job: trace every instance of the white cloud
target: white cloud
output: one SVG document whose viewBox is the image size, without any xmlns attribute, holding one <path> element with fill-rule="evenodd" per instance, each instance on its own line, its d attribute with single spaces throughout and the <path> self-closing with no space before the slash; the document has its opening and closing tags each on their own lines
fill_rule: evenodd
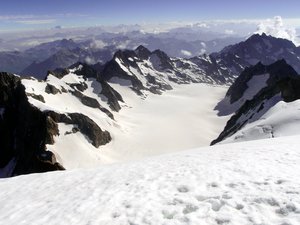
<svg viewBox="0 0 300 225">
<path fill-rule="evenodd" d="M 286 27 L 284 24 L 282 17 L 278 16 L 277 16 L 272 19 L 268 19 L 258 24 L 256 33 L 260 34 L 264 33 L 268 35 L 274 36 L 274 37 L 287 39 L 292 41 L 296 44 L 298 44 L 298 42 L 295 28 L 291 27 Z"/>
<path fill-rule="evenodd" d="M 204 23 L 196 23 L 195 25 L 196 27 L 205 28 L 210 28 L 210 26 L 208 24 Z"/>
<path fill-rule="evenodd" d="M 93 40 L 90 45 L 90 48 L 95 49 L 100 49 L 105 47 L 106 45 L 107 47 L 107 44 L 101 40 Z"/>
<path fill-rule="evenodd" d="M 90 64 L 88 65 L 95 64 L 95 60 L 88 56 L 85 58 L 85 63 Z"/>
<path fill-rule="evenodd" d="M 131 41 L 127 40 L 125 41 L 120 43 L 115 47 L 118 49 L 126 49 L 130 42 Z"/>
<path fill-rule="evenodd" d="M 225 34 L 231 35 L 235 33 L 233 30 L 227 29 L 223 32 L 225 32 Z"/>
<path fill-rule="evenodd" d="M 54 23 L 57 21 L 54 19 L 38 19 L 34 20 L 21 20 L 15 21 L 15 22 L 27 25 L 33 25 L 48 24 Z"/>
<path fill-rule="evenodd" d="M 181 50 L 181 53 L 185 56 L 189 57 L 192 56 L 192 53 L 186 50 Z"/>
<path fill-rule="evenodd" d="M 206 43 L 205 42 L 201 42 L 201 46 L 204 48 L 206 48 Z"/>
<path fill-rule="evenodd" d="M 33 15 L 0 15 L 0 20 L 10 20 L 8 21 L 13 20 L 19 20 L 32 19 L 36 17 Z"/>
<path fill-rule="evenodd" d="M 198 53 L 198 55 L 202 55 L 207 52 L 206 51 L 205 49 L 201 49 Z"/>
</svg>

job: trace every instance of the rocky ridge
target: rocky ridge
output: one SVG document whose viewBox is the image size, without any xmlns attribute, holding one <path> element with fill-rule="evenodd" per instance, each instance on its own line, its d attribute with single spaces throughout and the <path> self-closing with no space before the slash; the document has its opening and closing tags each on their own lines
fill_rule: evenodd
<svg viewBox="0 0 300 225">
<path fill-rule="evenodd" d="M 270 65 L 264 65 L 260 62 L 254 66 L 245 69 L 229 89 L 224 99 L 218 104 L 216 108 L 219 112 L 220 115 L 227 115 L 234 112 L 234 114 L 227 123 L 223 131 L 216 140 L 212 141 L 212 145 L 218 143 L 235 134 L 248 124 L 260 119 L 265 113 L 280 101 L 291 102 L 300 99 L 300 77 L 294 69 L 284 60 L 280 60 Z"/>
</svg>

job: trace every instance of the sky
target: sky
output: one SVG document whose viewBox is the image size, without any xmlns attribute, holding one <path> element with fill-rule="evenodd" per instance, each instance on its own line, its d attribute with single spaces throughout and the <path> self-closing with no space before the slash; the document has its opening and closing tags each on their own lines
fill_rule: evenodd
<svg viewBox="0 0 300 225">
<path fill-rule="evenodd" d="M 300 26 L 300 18 L 299 14 L 300 0 L 253 0 L 249 1 L 233 0 L 158 0 L 126 0 L 84 0 L 18 0 L 0 1 L 0 30 L 45 28 L 49 28 L 57 26 L 71 27 L 82 26 L 107 25 L 128 24 L 153 23 L 158 23 L 178 21 L 226 20 L 239 20 L 244 19 L 251 20 L 269 18 L 276 16 L 280 16 L 284 18 L 293 18 L 294 23 L 299 17 L 299 28 Z"/>
</svg>

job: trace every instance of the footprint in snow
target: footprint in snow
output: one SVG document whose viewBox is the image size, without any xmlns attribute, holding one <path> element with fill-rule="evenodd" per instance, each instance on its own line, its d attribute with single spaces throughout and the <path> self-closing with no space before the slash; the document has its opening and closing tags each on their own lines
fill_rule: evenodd
<svg viewBox="0 0 300 225">
<path fill-rule="evenodd" d="M 162 214 L 165 219 L 173 219 L 174 217 L 177 213 L 176 211 L 170 211 L 164 210 L 163 209 Z"/>
<path fill-rule="evenodd" d="M 227 193 L 224 193 L 222 196 L 223 199 L 232 199 L 232 196 Z"/>
<path fill-rule="evenodd" d="M 245 206 L 241 204 L 237 204 L 235 208 L 238 210 L 242 210 L 244 207 Z"/>
<path fill-rule="evenodd" d="M 189 204 L 187 205 L 186 206 L 183 210 L 183 214 L 187 214 L 197 211 L 199 208 L 198 207 L 194 205 Z"/>
<path fill-rule="evenodd" d="M 217 218 L 214 220 L 218 223 L 216 224 L 226 224 L 230 223 L 230 220 L 226 218 Z"/>
<path fill-rule="evenodd" d="M 182 185 L 178 187 L 177 186 L 177 190 L 181 193 L 185 193 L 189 192 L 189 188 L 187 186 L 183 185 Z"/>
<path fill-rule="evenodd" d="M 220 210 L 225 203 L 222 201 L 211 199 L 207 201 L 211 204 L 211 206 L 212 210 L 217 212 L 218 211 Z"/>
<path fill-rule="evenodd" d="M 211 182 L 213 183 L 209 183 L 208 186 L 211 187 L 215 188 L 219 187 L 219 184 L 216 182 Z"/>
<path fill-rule="evenodd" d="M 281 179 L 278 180 L 274 183 L 277 184 L 281 184 L 287 182 L 287 180 Z"/>
</svg>

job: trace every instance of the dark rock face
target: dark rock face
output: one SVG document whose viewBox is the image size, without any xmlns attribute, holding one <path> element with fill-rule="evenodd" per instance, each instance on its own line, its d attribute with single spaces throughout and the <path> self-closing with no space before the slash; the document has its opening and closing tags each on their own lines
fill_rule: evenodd
<svg viewBox="0 0 300 225">
<path fill-rule="evenodd" d="M 114 119 L 113 114 L 108 110 L 100 105 L 98 101 L 95 99 L 87 96 L 76 90 L 71 92 L 73 95 L 80 99 L 81 103 L 89 107 L 93 108 L 97 108 L 101 110 L 103 112 L 109 117 L 112 119 Z"/>
<path fill-rule="evenodd" d="M 50 74 L 60 79 L 69 73 L 69 70 L 65 68 L 56 68 L 58 69 L 50 70 L 47 72 L 47 76 Z"/>
<path fill-rule="evenodd" d="M 61 93 L 61 91 L 52 85 L 48 83 L 46 86 L 45 91 L 46 93 L 56 95 L 54 94 Z"/>
<path fill-rule="evenodd" d="M 123 70 L 115 60 L 118 56 L 119 57 L 123 58 L 124 56 L 123 52 L 120 51 L 116 53 L 113 60 L 109 61 L 105 66 L 101 74 L 101 78 L 106 81 L 110 81 L 110 79 L 114 77 L 118 77 L 118 78 L 130 81 L 132 84 L 132 88 L 137 94 L 141 94 L 141 90 L 144 90 L 145 88 L 142 83 L 136 76 L 128 74 Z"/>
<path fill-rule="evenodd" d="M 116 111 L 118 112 L 121 108 L 119 101 L 122 102 L 124 102 L 122 96 L 116 91 L 106 82 L 100 79 L 98 79 L 102 86 L 102 90 L 100 94 L 104 95 L 107 99 L 108 100 L 108 104 L 112 110 Z"/>
<path fill-rule="evenodd" d="M 0 73 L 0 108 L 4 111 L 0 118 L 0 132 L 1 140 L 0 147 L 1 145 L 0 154 L 0 168 L 4 168 L 12 159 L 15 159 L 15 163 L 10 176 L 15 175 L 37 172 L 43 172 L 63 169 L 63 167 L 56 162 L 52 160 L 51 163 L 43 161 L 39 158 L 42 154 L 46 153 L 45 148 L 47 132 L 47 125 L 46 127 L 47 120 L 46 115 L 28 103 L 28 102 L 24 86 L 20 83 L 20 78 L 8 73 Z"/>
<path fill-rule="evenodd" d="M 63 114 L 61 114 L 51 111 L 50 111 L 46 114 L 53 119 L 52 120 L 58 123 L 62 122 L 63 123 L 76 125 L 79 130 L 82 134 L 86 135 L 95 147 L 97 148 L 101 145 L 104 145 L 111 141 L 111 137 L 108 131 L 102 131 L 100 127 L 92 120 L 88 117 L 82 114 L 78 113 L 68 113 L 67 115 Z"/>
<path fill-rule="evenodd" d="M 226 95 L 231 98 L 231 103 L 233 103 L 241 98 L 248 87 L 247 83 L 253 76 L 266 73 L 271 74 L 267 82 L 267 86 L 261 89 L 251 100 L 247 100 L 234 114 L 227 123 L 224 129 L 217 139 L 212 142 L 212 145 L 217 143 L 232 135 L 238 131 L 254 118 L 262 115 L 276 103 L 281 100 L 288 102 L 294 101 L 300 98 L 300 77 L 294 69 L 283 60 L 280 60 L 268 66 L 259 63 L 253 67 L 246 69 L 229 89 Z M 278 99 L 271 103 L 267 104 L 269 100 L 279 94 L 280 96 Z"/>
<path fill-rule="evenodd" d="M 160 64 L 156 66 L 159 66 L 154 68 L 159 71 L 164 71 L 168 69 L 172 70 L 173 68 L 174 70 L 171 60 L 167 54 L 160 50 L 154 50 L 156 51 L 152 52 L 149 58 L 150 58 L 150 62 L 152 60 L 156 61 L 155 57 L 156 58 L 159 59 Z M 155 66 L 155 63 L 154 64 Z"/>
<path fill-rule="evenodd" d="M 70 86 L 71 87 L 76 90 L 76 89 L 82 92 L 86 90 L 88 87 L 86 83 L 82 82 L 80 83 L 75 83 L 69 84 Z"/>
<path fill-rule="evenodd" d="M 152 77 L 149 73 L 146 77 L 147 81 L 151 84 L 156 85 L 151 87 L 150 86 L 150 91 L 155 94 L 160 94 L 163 93 L 159 90 L 172 90 L 172 86 L 171 86 L 167 84 L 157 82 L 157 81 L 153 75 Z"/>
<path fill-rule="evenodd" d="M 300 61 L 299 56 L 300 52 L 298 48 L 291 41 L 284 39 L 272 37 L 265 34 L 260 35 L 256 34 L 250 37 L 246 40 L 237 44 L 228 46 L 224 48 L 220 53 L 211 54 L 217 59 L 229 57 L 238 56 L 240 60 L 240 64 L 244 66 L 249 66 L 257 64 L 259 61 L 266 65 L 271 64 L 281 59 L 285 59 L 289 65 L 290 65 L 300 74 Z"/>
<path fill-rule="evenodd" d="M 78 113 L 72 113 L 67 115 L 71 117 L 72 123 L 76 124 L 81 132 L 82 133 L 86 135 L 91 141 L 93 145 L 97 148 L 101 145 L 105 145 L 111 141 L 111 137 L 108 131 L 102 131 L 98 125 L 92 120 L 90 118 Z"/>
<path fill-rule="evenodd" d="M 44 97 L 41 95 L 36 95 L 32 93 L 27 93 L 27 96 L 29 96 L 35 99 L 44 103 L 45 103 Z"/>
<path fill-rule="evenodd" d="M 151 54 L 151 53 L 148 49 L 141 45 L 139 46 L 135 49 L 135 52 L 138 57 L 139 58 L 143 60 L 145 60 L 149 58 Z"/>
<path fill-rule="evenodd" d="M 57 123 L 49 116 L 46 117 L 47 134 L 45 142 L 48 144 L 52 144 L 56 143 L 54 141 L 54 136 L 55 136 L 59 135 L 59 131 Z"/>
<path fill-rule="evenodd" d="M 267 82 L 268 86 L 272 86 L 276 85 L 276 83 L 290 77 L 296 78 L 298 75 L 296 71 L 289 65 L 287 63 L 285 60 L 280 60 L 268 66 L 263 65 L 262 63 L 258 63 L 258 64 L 250 68 L 248 68 L 237 78 L 236 82 L 232 85 L 228 91 L 227 95 L 231 96 L 231 102 L 235 102 L 237 99 L 241 97 L 240 94 L 243 94 L 248 87 L 244 84 L 246 83 L 255 75 L 257 75 L 265 73 L 271 74 L 271 75 Z"/>
</svg>

